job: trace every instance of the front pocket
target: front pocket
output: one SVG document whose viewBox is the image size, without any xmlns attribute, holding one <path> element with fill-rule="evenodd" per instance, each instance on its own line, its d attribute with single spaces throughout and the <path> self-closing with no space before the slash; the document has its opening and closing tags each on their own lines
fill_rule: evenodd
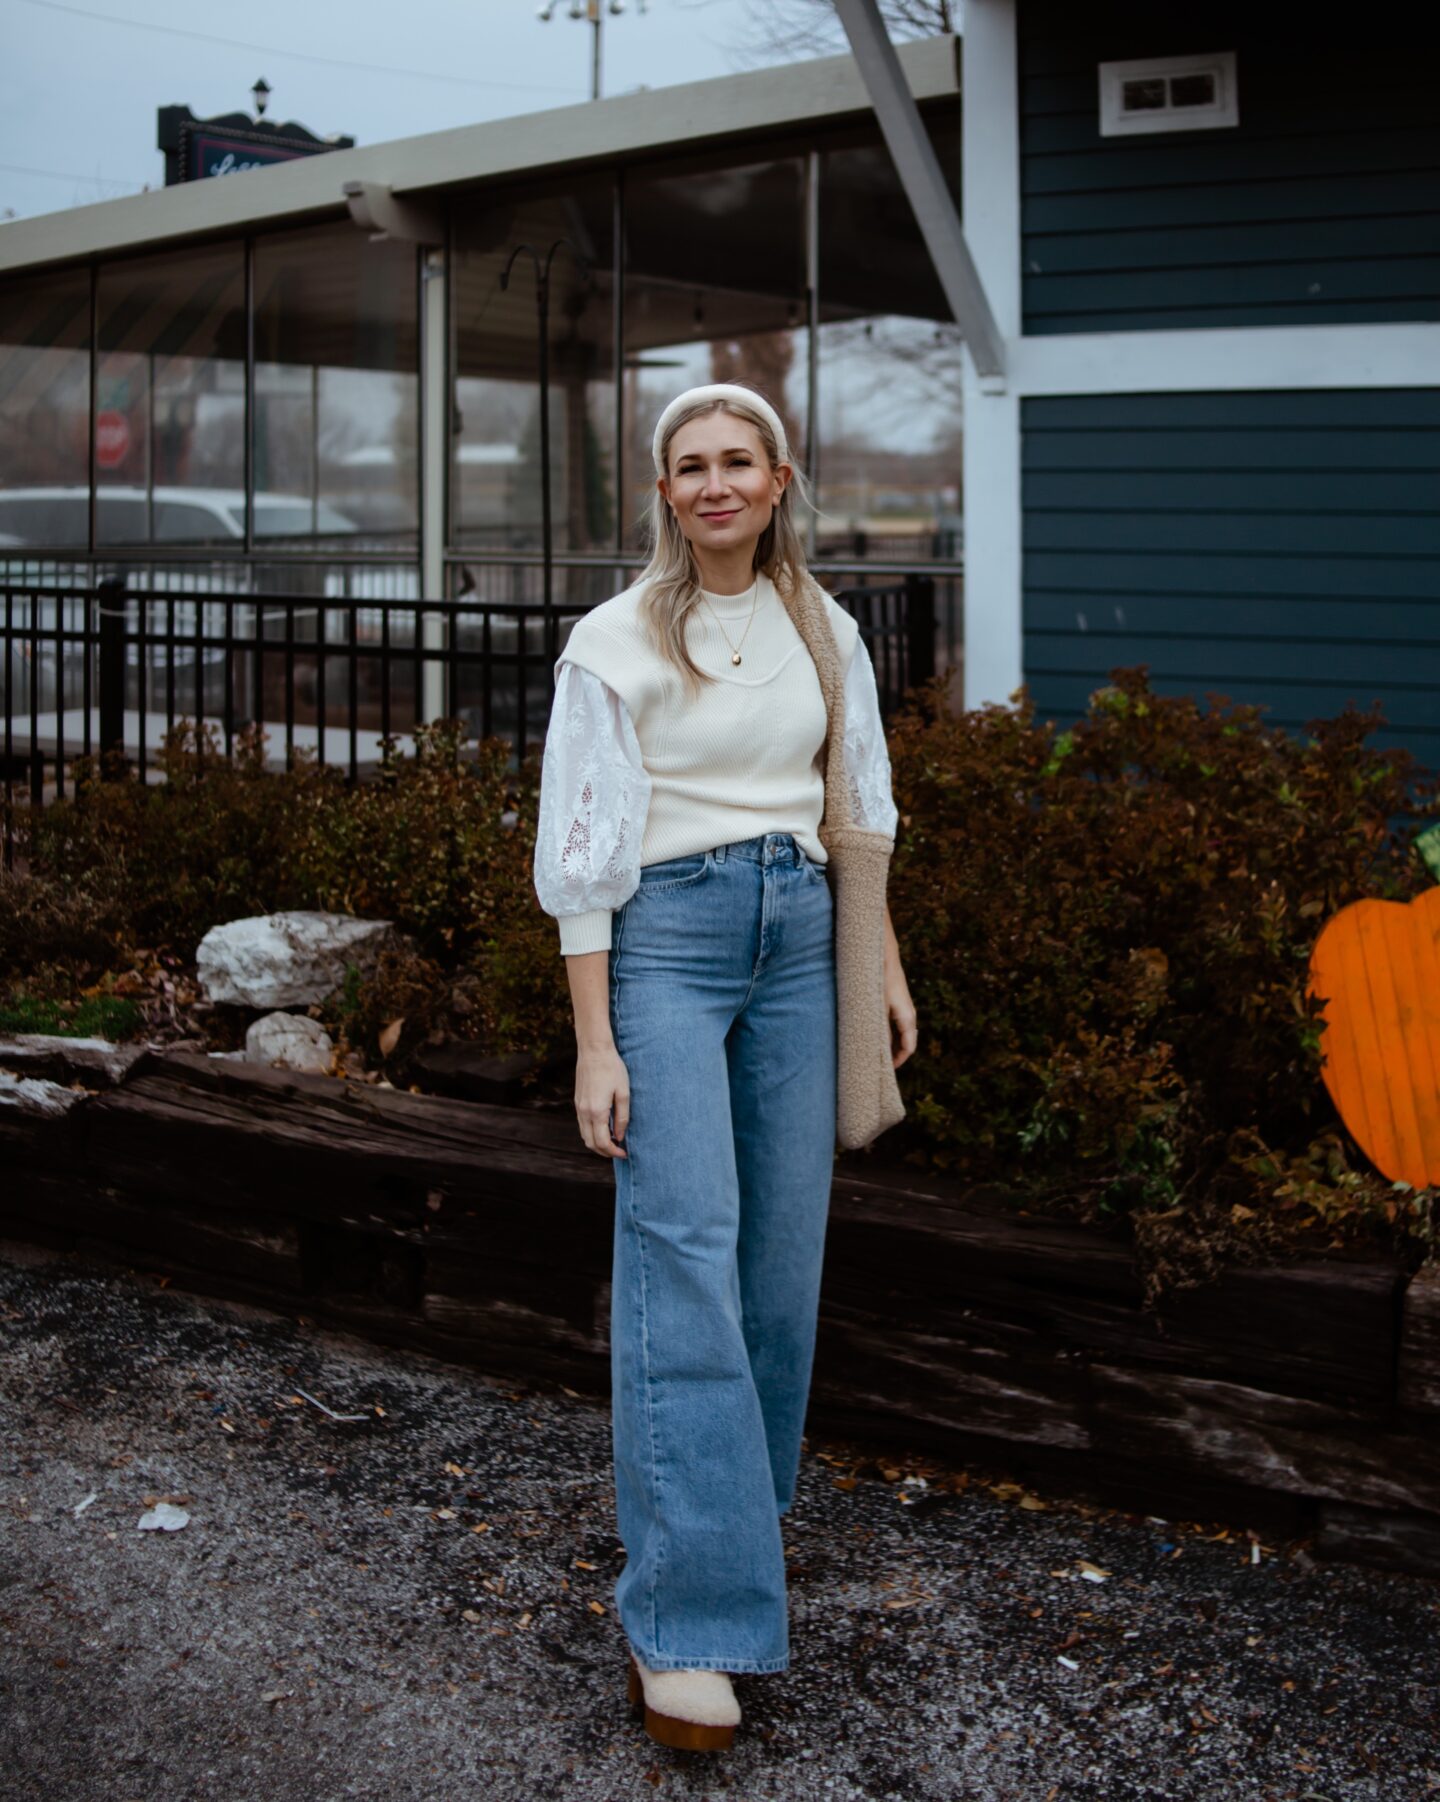
<svg viewBox="0 0 1440 1802">
<path fill-rule="evenodd" d="M 713 852 L 707 851 L 662 861 L 640 869 L 637 894 L 647 894 L 659 891 L 667 891 L 697 883 L 710 873 L 713 867 Z"/>
</svg>

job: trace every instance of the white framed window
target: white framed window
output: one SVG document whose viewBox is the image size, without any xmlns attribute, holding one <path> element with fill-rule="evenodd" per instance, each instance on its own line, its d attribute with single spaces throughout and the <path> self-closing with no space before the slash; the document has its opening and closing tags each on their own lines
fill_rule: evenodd
<svg viewBox="0 0 1440 1802">
<path fill-rule="evenodd" d="M 1239 118 L 1235 52 L 1100 63 L 1099 68 L 1100 135 L 1125 135 L 1238 126 Z"/>
</svg>

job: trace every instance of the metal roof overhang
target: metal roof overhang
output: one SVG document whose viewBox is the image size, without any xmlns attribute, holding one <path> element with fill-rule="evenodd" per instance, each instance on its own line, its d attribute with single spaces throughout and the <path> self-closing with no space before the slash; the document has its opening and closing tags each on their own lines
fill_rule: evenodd
<svg viewBox="0 0 1440 1802">
<path fill-rule="evenodd" d="M 373 183 L 403 199 L 433 199 L 447 190 L 569 166 L 617 162 L 762 136 L 776 136 L 872 113 L 872 99 L 853 56 L 842 55 L 690 83 L 308 157 L 265 169 L 196 182 L 0 225 L 0 275 L 99 257 L 153 251 L 197 240 L 301 224 L 320 218 L 346 216 L 345 184 Z M 900 67 L 916 102 L 959 94 L 959 39 L 943 35 L 897 46 Z"/>
</svg>

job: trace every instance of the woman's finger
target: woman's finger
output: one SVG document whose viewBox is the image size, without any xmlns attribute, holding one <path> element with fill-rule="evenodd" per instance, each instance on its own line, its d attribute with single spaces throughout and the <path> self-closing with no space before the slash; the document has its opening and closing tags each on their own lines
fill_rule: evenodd
<svg viewBox="0 0 1440 1802">
<path fill-rule="evenodd" d="M 582 1116 L 582 1130 L 588 1147 L 600 1155 L 613 1158 L 626 1155 L 613 1140 L 610 1133 L 608 1111 L 603 1114 L 598 1110 L 586 1109 Z"/>
</svg>

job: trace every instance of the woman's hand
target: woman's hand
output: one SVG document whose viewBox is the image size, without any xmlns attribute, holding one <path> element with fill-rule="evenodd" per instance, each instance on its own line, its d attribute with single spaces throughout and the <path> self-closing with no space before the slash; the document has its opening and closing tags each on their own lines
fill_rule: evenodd
<svg viewBox="0 0 1440 1802">
<path fill-rule="evenodd" d="M 885 913 L 884 985 L 887 1013 L 891 1028 L 892 1048 L 892 1066 L 898 1068 L 914 1053 L 918 1040 L 917 1014 L 904 972 L 887 902 Z"/>
<path fill-rule="evenodd" d="M 630 1098 L 628 1071 L 615 1046 L 611 1045 L 580 1048 L 577 1060 L 575 1103 L 578 1123 L 586 1146 L 602 1156 L 623 1158 L 629 1155 L 617 1141 L 623 1140 L 628 1125 Z M 613 1138 L 611 1130 L 612 1108 L 614 1119 Z"/>
<path fill-rule="evenodd" d="M 627 1157 L 628 1153 L 616 1142 L 623 1139 L 628 1126 L 630 1091 L 628 1072 L 614 1042 L 609 1007 L 609 949 L 566 956 L 565 960 L 575 1015 L 577 1054 L 575 1102 L 578 1123 L 586 1147 L 605 1157 Z"/>
</svg>

